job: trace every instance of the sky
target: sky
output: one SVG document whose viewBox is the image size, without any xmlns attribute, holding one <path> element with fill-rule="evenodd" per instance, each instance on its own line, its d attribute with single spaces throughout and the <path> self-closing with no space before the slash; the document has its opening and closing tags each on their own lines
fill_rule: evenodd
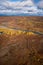
<svg viewBox="0 0 43 65">
<path fill-rule="evenodd" d="M 2 16 L 4 15 L 9 16 L 13 16 L 11 15 L 15 16 L 17 15 L 18 16 L 43 16 L 43 0 L 0 0 L 0 17 L 2 14 Z"/>
</svg>

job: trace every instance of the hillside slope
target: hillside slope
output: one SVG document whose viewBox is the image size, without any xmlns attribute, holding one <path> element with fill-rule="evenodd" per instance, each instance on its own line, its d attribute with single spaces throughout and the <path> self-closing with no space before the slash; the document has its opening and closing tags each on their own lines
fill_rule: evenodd
<svg viewBox="0 0 43 65">
<path fill-rule="evenodd" d="M 43 17 L 23 17 L 19 16 L 21 17 L 13 16 L 15 17 L 0 17 L 0 65 L 43 65 L 43 33 L 42 35 L 43 31 Z M 30 31 L 31 29 L 31 33 Z"/>
</svg>

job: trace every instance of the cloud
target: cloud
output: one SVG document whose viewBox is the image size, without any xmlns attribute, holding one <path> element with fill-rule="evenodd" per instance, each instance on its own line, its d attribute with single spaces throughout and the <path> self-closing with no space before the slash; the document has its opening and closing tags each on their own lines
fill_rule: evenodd
<svg viewBox="0 0 43 65">
<path fill-rule="evenodd" d="M 20 2 L 22 1 L 13 2 L 9 1 L 5 1 L 0 4 L 7 7 L 13 7 L 11 8 L 20 7 L 29 6 L 33 6 L 35 4 L 31 1 L 33 0 L 23 0 L 25 1 Z"/>
<path fill-rule="evenodd" d="M 38 4 L 38 7 L 42 9 L 43 9 L 43 0 L 40 0 Z"/>
<path fill-rule="evenodd" d="M 9 0 L 1 0 L 0 3 L 0 13 L 3 14 L 10 15 L 23 14 L 28 14 L 33 15 L 33 14 L 37 15 L 38 14 L 43 13 L 43 11 L 39 9 L 38 8 L 36 4 L 35 6 L 35 2 L 34 4 L 33 0 L 28 0 L 16 1 L 17 2 L 13 1 L 13 2 Z M 38 5 L 39 7 L 39 3 L 40 3 L 39 1 Z M 42 6 L 41 5 L 41 7 L 42 7 Z"/>
</svg>

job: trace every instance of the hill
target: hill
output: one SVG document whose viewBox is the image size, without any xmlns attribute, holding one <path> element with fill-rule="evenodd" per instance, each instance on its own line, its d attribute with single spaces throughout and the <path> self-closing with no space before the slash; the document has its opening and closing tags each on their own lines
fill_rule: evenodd
<svg viewBox="0 0 43 65">
<path fill-rule="evenodd" d="M 0 17 L 0 65 L 43 65 L 43 33 L 42 35 L 43 31 L 43 17 L 23 17 L 19 16 L 21 17 L 16 16 L 10 17 L 12 16 L 8 17 Z"/>
</svg>

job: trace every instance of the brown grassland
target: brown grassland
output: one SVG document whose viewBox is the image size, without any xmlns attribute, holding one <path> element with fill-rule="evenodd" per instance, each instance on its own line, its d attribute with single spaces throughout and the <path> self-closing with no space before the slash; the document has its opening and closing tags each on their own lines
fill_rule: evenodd
<svg viewBox="0 0 43 65">
<path fill-rule="evenodd" d="M 42 35 L 43 31 L 43 17 L 37 17 L 35 16 L 36 17 L 32 16 L 24 17 L 25 16 L 21 17 L 23 16 L 14 16 L 6 17 L 8 16 L 4 17 L 6 16 L 2 17 L 4 16 L 0 17 L 0 65 L 43 65 L 43 33 Z M 31 32 L 28 32 L 28 30 L 31 30 Z M 33 33 L 36 32 L 38 32 L 38 35 L 37 33 Z M 4 25 L 6 27 L 3 28 Z M 33 30 L 34 32 L 32 32 Z M 1 27 L 2 26 L 2 29 Z M 16 29 L 18 30 L 15 30 Z"/>
</svg>

